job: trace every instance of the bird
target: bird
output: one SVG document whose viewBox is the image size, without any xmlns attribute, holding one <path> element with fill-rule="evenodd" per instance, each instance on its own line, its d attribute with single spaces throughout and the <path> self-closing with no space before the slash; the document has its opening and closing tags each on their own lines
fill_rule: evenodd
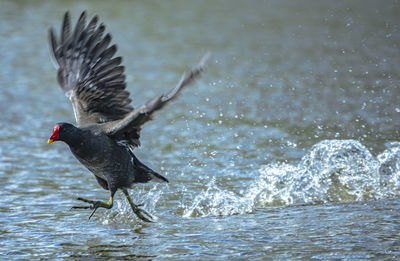
<svg viewBox="0 0 400 261">
<path fill-rule="evenodd" d="M 52 134 L 48 140 L 48 144 L 58 141 L 66 143 L 72 153 L 89 171 L 93 173 L 99 185 L 110 192 L 110 197 L 108 201 L 97 201 L 80 197 L 76 199 L 87 204 L 82 206 L 74 206 L 70 209 L 92 209 L 89 220 L 99 208 L 112 209 L 115 194 L 118 190 L 122 191 L 136 216 L 146 222 L 154 222 L 155 218 L 140 206 L 133 203 L 128 191 L 135 183 L 146 183 L 152 181 L 168 183 L 168 179 L 144 164 L 136 157 L 133 151 L 140 145 L 140 134 L 144 124 L 154 118 L 154 112 L 158 111 L 177 97 L 184 87 L 194 82 L 201 74 L 210 55 L 206 53 L 195 67 L 188 73 L 184 73 L 177 85 L 170 90 L 153 98 L 136 108 L 131 105 L 130 93 L 126 90 L 125 69 L 122 65 L 122 57 L 116 55 L 117 45 L 112 43 L 111 33 L 106 33 L 104 23 L 100 23 L 97 14 L 87 21 L 87 12 L 83 10 L 73 29 L 70 17 L 69 10 L 64 14 L 59 37 L 52 26 L 49 30 L 49 37 L 50 51 L 57 67 L 57 81 L 64 93 L 71 101 L 76 123 L 61 122 L 54 125 Z"/>
</svg>

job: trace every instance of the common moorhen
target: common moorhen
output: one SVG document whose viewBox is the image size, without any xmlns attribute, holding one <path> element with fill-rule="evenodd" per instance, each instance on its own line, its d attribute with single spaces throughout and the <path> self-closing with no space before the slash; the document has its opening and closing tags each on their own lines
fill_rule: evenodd
<svg viewBox="0 0 400 261">
<path fill-rule="evenodd" d="M 209 55 L 205 55 L 198 64 L 188 74 L 184 74 L 175 88 L 148 101 L 143 105 L 135 109 L 130 105 L 131 101 L 125 82 L 124 68 L 121 64 L 122 57 L 114 57 L 117 50 L 116 45 L 110 45 L 112 37 L 108 33 L 104 35 L 105 27 L 102 23 L 98 25 L 98 18 L 96 15 L 86 24 L 86 11 L 81 14 L 75 27 L 71 31 L 70 16 L 66 11 L 61 28 L 61 36 L 57 37 L 53 29 L 49 30 L 49 37 L 52 53 L 58 65 L 58 72 L 57 77 L 59 85 L 72 104 L 77 126 L 67 123 L 58 123 L 53 128 L 53 133 L 47 142 L 62 141 L 66 143 L 75 157 L 93 173 L 100 186 L 111 192 L 109 202 L 95 201 L 82 198 L 77 199 L 90 204 L 87 206 L 74 206 L 73 209 L 92 209 L 91 217 L 99 207 L 108 209 L 112 208 L 115 193 L 118 189 L 122 190 L 135 214 L 141 219 L 147 222 L 151 222 L 155 219 L 146 211 L 135 205 L 130 197 L 127 189 L 136 183 L 145 183 L 151 180 L 162 182 L 168 182 L 168 180 L 142 163 L 133 153 L 134 148 L 140 145 L 140 132 L 144 123 L 152 119 L 153 113 L 162 108 L 179 95 L 182 89 L 194 81 L 202 72 Z"/>
</svg>

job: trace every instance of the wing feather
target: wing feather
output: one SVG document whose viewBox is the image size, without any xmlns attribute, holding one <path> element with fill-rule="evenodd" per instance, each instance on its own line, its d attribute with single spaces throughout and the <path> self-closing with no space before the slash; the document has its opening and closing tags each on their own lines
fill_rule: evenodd
<svg viewBox="0 0 400 261">
<path fill-rule="evenodd" d="M 52 27 L 49 31 L 49 40 L 52 53 L 58 65 L 57 80 L 65 95 L 71 100 L 76 120 L 79 126 L 96 124 L 97 128 L 119 142 L 131 147 L 139 146 L 140 131 L 145 123 L 153 118 L 153 113 L 162 108 L 179 95 L 184 87 L 190 84 L 199 77 L 210 54 L 205 55 L 197 66 L 193 68 L 189 74 L 184 74 L 175 88 L 150 100 L 143 105 L 134 110 L 132 106 L 129 92 L 125 90 L 126 86 L 124 70 L 121 57 L 114 57 L 117 51 L 116 45 L 111 45 L 112 37 L 108 33 L 104 35 L 105 27 L 102 23 L 98 25 L 98 17 L 94 16 L 86 26 L 86 11 L 81 14 L 73 30 L 71 29 L 70 16 L 66 11 L 62 25 L 59 39 Z"/>
<path fill-rule="evenodd" d="M 114 57 L 117 51 L 116 45 L 110 45 L 112 41 L 112 37 L 108 33 L 104 35 L 105 27 L 102 23 L 98 26 L 98 17 L 94 16 L 86 26 L 86 11 L 81 14 L 73 30 L 71 29 L 70 16 L 66 11 L 63 21 L 59 40 L 52 27 L 49 32 L 49 40 L 52 53 L 58 65 L 57 79 L 61 88 L 70 99 L 72 104 L 76 120 L 79 125 L 95 124 L 122 119 L 134 109 L 130 106 L 129 92 L 125 90 L 126 87 L 124 69 L 121 65 L 122 57 Z"/>
<path fill-rule="evenodd" d="M 162 108 L 177 97 L 178 97 L 184 87 L 189 85 L 195 81 L 201 74 L 205 67 L 205 63 L 209 58 L 210 54 L 208 53 L 203 56 L 200 62 L 188 74 L 184 74 L 177 86 L 166 93 L 155 97 L 156 98 L 151 99 L 143 105 L 130 112 L 126 117 L 120 120 L 105 123 L 104 128 L 107 134 L 117 140 L 122 141 L 133 147 L 136 147 L 140 145 L 140 131 L 145 123 L 153 119 L 153 113 Z"/>
</svg>

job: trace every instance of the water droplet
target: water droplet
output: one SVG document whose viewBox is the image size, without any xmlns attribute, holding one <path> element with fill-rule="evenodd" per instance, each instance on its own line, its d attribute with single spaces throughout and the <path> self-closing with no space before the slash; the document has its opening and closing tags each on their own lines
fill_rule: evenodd
<svg viewBox="0 0 400 261">
<path fill-rule="evenodd" d="M 364 102 L 361 109 L 364 110 L 366 107 L 366 102 Z"/>
</svg>

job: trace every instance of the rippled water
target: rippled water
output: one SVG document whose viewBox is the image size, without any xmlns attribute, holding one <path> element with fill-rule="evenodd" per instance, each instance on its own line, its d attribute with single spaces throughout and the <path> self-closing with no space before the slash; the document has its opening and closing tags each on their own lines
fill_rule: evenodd
<svg viewBox="0 0 400 261">
<path fill-rule="evenodd" d="M 400 6 L 398 1 L 225 1 L 145 1 L 141 2 L 1 1 L 0 6 L 0 190 L 0 259 L 65 258 L 119 258 L 145 260 L 221 260 L 232 259 L 255 260 L 366 260 L 395 260 L 400 258 L 400 102 L 400 23 L 398 17 Z M 99 14 L 117 43 L 127 69 L 128 88 L 136 106 L 157 94 L 174 86 L 183 71 L 189 68 L 208 50 L 214 54 L 203 78 L 184 92 L 178 100 L 157 115 L 157 119 L 145 127 L 137 156 L 171 181 L 168 185 L 151 183 L 137 186 L 130 191 L 135 200 L 159 218 L 156 224 L 144 224 L 134 216 L 119 192 L 113 210 L 101 210 L 88 222 L 88 211 L 69 211 L 78 196 L 106 200 L 109 193 L 100 188 L 92 175 L 73 158 L 66 145 L 61 143 L 46 145 L 53 123 L 74 120 L 70 104 L 58 88 L 47 45 L 47 31 L 50 26 L 59 27 L 64 11 L 70 10 L 74 20 L 85 8 L 89 14 Z"/>
</svg>

